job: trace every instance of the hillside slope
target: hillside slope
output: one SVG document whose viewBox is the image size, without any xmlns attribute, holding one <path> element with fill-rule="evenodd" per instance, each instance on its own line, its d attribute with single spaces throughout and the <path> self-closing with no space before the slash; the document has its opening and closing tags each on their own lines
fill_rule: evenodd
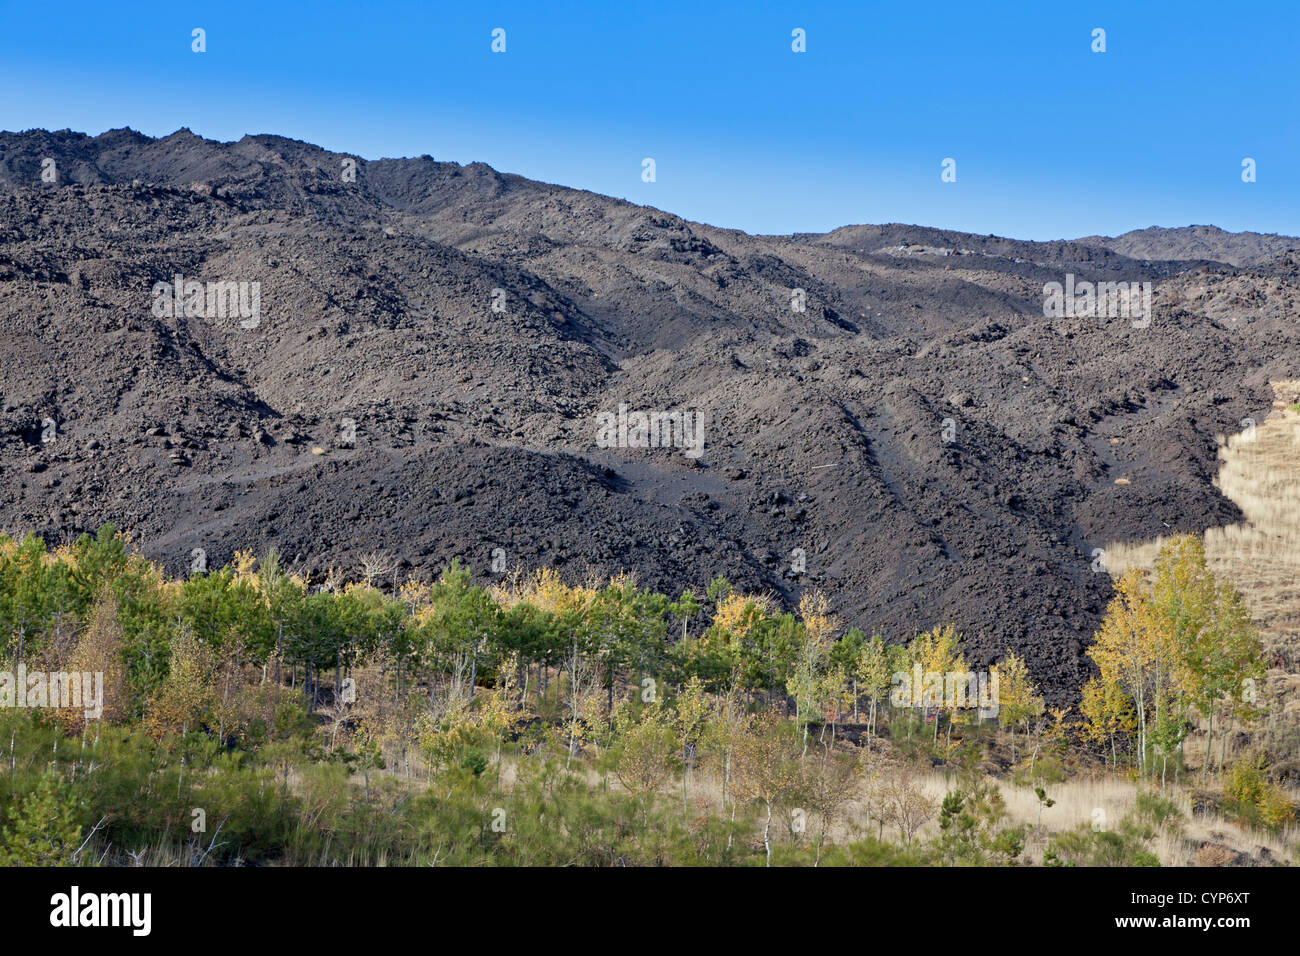
<svg viewBox="0 0 1300 956">
<path fill-rule="evenodd" d="M 1111 591 L 1108 575 L 1093 572 L 1091 551 L 1107 542 L 1233 523 L 1242 515 L 1215 487 L 1216 436 L 1271 407 L 1270 380 L 1297 377 L 1299 271 L 1286 250 L 1239 268 L 1181 245 L 1161 260 L 1113 240 L 1035 243 L 899 225 L 849 226 L 824 235 L 754 236 L 691 222 L 649 207 L 431 158 L 365 161 L 272 135 L 218 144 L 183 130 L 158 140 L 120 129 L 97 136 L 39 131 L 0 134 L 0 511 L 4 527 L 63 538 L 110 520 L 132 530 L 143 550 L 182 571 L 197 547 L 216 565 L 240 548 L 276 548 L 299 570 L 356 569 L 363 553 L 386 551 L 405 573 L 427 576 L 458 555 L 484 578 L 497 547 L 511 568 L 554 564 L 573 577 L 626 569 L 660 590 L 701 589 L 716 573 L 793 602 L 810 585 L 827 589 L 843 619 L 899 640 L 940 621 L 958 624 L 978 665 L 1017 649 L 1057 701 L 1082 682 L 1084 649 Z M 1043 285 L 1075 279 L 1154 283 L 1154 318 L 1145 329 L 1124 319 L 1043 317 Z M 706 418 L 704 451 L 596 447 L 598 413 L 698 409 Z M 157 314 L 154 287 L 179 275 L 200 282 L 260 282 L 260 316 L 252 329 L 231 318 Z M 41 180 L 50 158 L 58 181 Z"/>
</svg>

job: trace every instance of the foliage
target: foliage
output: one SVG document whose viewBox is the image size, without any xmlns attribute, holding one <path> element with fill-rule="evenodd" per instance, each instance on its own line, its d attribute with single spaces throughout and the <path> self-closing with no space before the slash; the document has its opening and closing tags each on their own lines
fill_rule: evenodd
<svg viewBox="0 0 1300 956">
<path fill-rule="evenodd" d="M 623 575 L 574 585 L 547 568 L 484 588 L 456 561 L 434 579 L 397 581 L 378 555 L 352 576 L 335 569 L 322 580 L 296 575 L 276 555 L 238 552 L 226 567 L 172 581 L 109 525 L 53 551 L 38 537 L 0 538 L 0 659 L 26 666 L 103 674 L 103 713 L 95 719 L 80 708 L 0 709 L 0 739 L 9 741 L 6 773 L 0 774 L 0 861 L 47 863 L 171 863 L 635 865 L 1016 865 L 1024 860 L 1026 830 L 1009 824 L 999 788 L 979 767 L 978 754 L 1010 741 L 1013 772 L 1038 789 L 1041 809 L 1053 805 L 1045 791 L 1072 771 L 1080 738 L 1149 775 L 1176 768 L 1194 716 L 1220 728 L 1249 726 L 1259 709 L 1240 689 L 1263 675 L 1258 639 L 1236 592 L 1212 578 L 1194 542 L 1178 540 L 1163 555 L 1151 579 L 1124 578 L 1091 651 L 1099 672 L 1082 688 L 1081 723 L 1064 707 L 1049 711 L 1022 658 L 1010 652 L 997 664 L 999 717 L 983 725 L 949 693 L 893 702 L 898 675 L 968 673 L 962 636 L 952 624 L 935 626 L 901 646 L 840 624 L 829 595 L 809 591 L 790 614 L 770 595 L 745 593 L 721 577 L 674 600 Z M 1150 833 L 1178 825 L 1174 804 L 1147 794 L 1114 835 L 1062 833 L 1048 848 L 1057 863 L 1143 862 Z M 1230 810 L 1254 826 L 1284 828 L 1296 813 L 1259 758 L 1235 764 L 1224 788 Z M 894 742 L 892 753 L 943 766 L 950 783 L 941 800 L 914 765 L 886 766 L 881 734 Z M 873 836 L 860 833 L 852 804 L 865 803 Z"/>
<path fill-rule="evenodd" d="M 1296 808 L 1281 787 L 1269 780 L 1262 753 L 1244 756 L 1235 763 L 1224 783 L 1225 809 L 1235 814 L 1247 824 L 1277 832 L 1296 820 Z"/>
<path fill-rule="evenodd" d="M 73 855 L 79 847 L 81 830 L 77 823 L 78 814 L 69 797 L 69 787 L 53 773 L 47 772 L 37 777 L 34 786 L 12 811 L 0 832 L 0 866 L 65 866 L 73 863 Z"/>
</svg>

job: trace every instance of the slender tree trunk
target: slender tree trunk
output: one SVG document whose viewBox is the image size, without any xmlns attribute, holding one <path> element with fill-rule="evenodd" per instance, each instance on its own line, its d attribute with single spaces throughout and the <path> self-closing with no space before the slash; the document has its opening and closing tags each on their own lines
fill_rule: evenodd
<svg viewBox="0 0 1300 956">
<path fill-rule="evenodd" d="M 1139 729 L 1138 739 L 1139 743 L 1139 751 L 1138 755 L 1139 773 L 1145 775 L 1147 768 L 1147 744 L 1145 699 L 1141 684 L 1138 686 L 1137 704 Z"/>
<path fill-rule="evenodd" d="M 1211 710 L 1208 715 L 1208 719 L 1207 738 L 1205 754 L 1202 767 L 1201 780 L 1203 785 L 1206 780 L 1206 776 L 1211 758 L 1213 733 L 1214 726 L 1213 721 L 1213 711 Z"/>
<path fill-rule="evenodd" d="M 1226 754 L 1226 744 L 1228 733 L 1227 717 L 1225 714 L 1224 725 L 1221 729 L 1220 735 L 1221 737 L 1221 745 L 1220 758 L 1218 766 L 1218 770 L 1221 776 L 1224 771 L 1224 766 Z"/>
<path fill-rule="evenodd" d="M 766 866 L 770 867 L 771 861 L 770 826 L 772 814 L 772 805 L 770 801 L 766 801 L 766 808 L 767 812 L 764 829 L 764 844 L 766 856 Z"/>
<path fill-rule="evenodd" d="M 683 768 L 682 781 L 683 803 L 683 812 L 685 817 L 688 811 L 688 801 L 687 780 L 689 769 L 689 759 L 688 746 L 684 742 L 683 749 Z"/>
</svg>

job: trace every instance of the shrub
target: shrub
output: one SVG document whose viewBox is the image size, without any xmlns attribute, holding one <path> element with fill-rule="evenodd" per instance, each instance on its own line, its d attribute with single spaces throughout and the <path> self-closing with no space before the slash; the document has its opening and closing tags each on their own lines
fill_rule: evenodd
<svg viewBox="0 0 1300 956">
<path fill-rule="evenodd" d="M 47 771 L 38 778 L 35 787 L 25 796 L 0 833 L 0 866 L 66 866 L 74 863 L 73 856 L 82 840 L 74 801 L 70 798 L 69 789 L 59 777 Z"/>
<path fill-rule="evenodd" d="M 1279 786 L 1268 779 L 1263 754 L 1250 756 L 1243 756 L 1232 768 L 1224 785 L 1225 810 L 1234 814 L 1242 822 L 1252 826 L 1277 832 L 1296 820 L 1296 809 Z"/>
<path fill-rule="evenodd" d="M 1167 829 L 1173 832 L 1181 831 L 1184 816 L 1178 805 L 1172 800 L 1161 797 L 1158 793 L 1150 792 L 1138 793 L 1132 816 L 1138 821 L 1148 823 L 1158 829 Z"/>
</svg>

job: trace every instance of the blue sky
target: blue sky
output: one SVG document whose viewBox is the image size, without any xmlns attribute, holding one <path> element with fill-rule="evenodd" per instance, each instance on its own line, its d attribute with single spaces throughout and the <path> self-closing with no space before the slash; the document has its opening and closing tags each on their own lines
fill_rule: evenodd
<svg viewBox="0 0 1300 956">
<path fill-rule="evenodd" d="M 222 141 L 269 131 L 370 158 L 430 154 L 647 203 L 692 219 L 754 232 L 822 231 L 850 223 L 898 221 L 1024 238 L 1047 239 L 1196 223 L 1300 235 L 1300 0 L 1147 2 L 910 2 L 776 3 L 700 0 L 690 3 L 343 3 L 37 3 L 0 0 L 0 129 L 69 128 L 93 134 L 122 125 L 160 136 L 183 126 Z M 941 160 L 957 160 L 957 182 L 941 183 Z M 207 30 L 207 53 L 190 51 L 194 27 Z M 1257 160 L 1257 182 L 1241 182 L 1242 158 Z M 491 30 L 506 29 L 506 53 L 491 53 Z M 791 30 L 806 30 L 807 53 L 791 52 Z M 1092 29 L 1106 29 L 1106 53 L 1091 52 Z M 640 180 L 644 157 L 656 159 L 657 182 Z"/>
</svg>

